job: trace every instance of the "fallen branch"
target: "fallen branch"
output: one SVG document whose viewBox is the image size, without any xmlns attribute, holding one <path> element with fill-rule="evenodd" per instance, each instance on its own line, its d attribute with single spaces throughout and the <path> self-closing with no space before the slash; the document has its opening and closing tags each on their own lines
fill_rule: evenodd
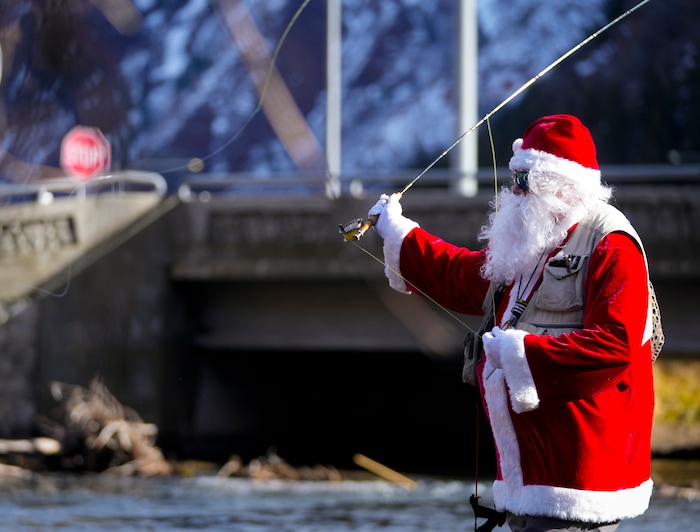
<svg viewBox="0 0 700 532">
<path fill-rule="evenodd" d="M 417 483 L 412 479 L 401 474 L 361 454 L 354 454 L 353 459 L 354 463 L 363 468 L 386 480 L 412 488 L 416 487 Z"/>
<path fill-rule="evenodd" d="M 61 443 L 53 438 L 40 437 L 31 439 L 5 440 L 0 440 L 0 455 L 17 454 L 40 454 L 46 456 L 50 456 L 60 454 L 62 450 Z"/>
<path fill-rule="evenodd" d="M 155 425 L 144 422 L 135 411 L 121 404 L 109 391 L 102 381 L 95 378 L 87 389 L 79 386 L 55 382 L 51 384 L 51 395 L 59 402 L 61 413 L 58 422 L 42 419 L 43 430 L 59 443 L 62 457 L 61 463 L 64 469 L 102 471 L 124 475 L 138 475 L 147 476 L 172 474 L 172 468 L 155 444 L 158 430 Z"/>
</svg>

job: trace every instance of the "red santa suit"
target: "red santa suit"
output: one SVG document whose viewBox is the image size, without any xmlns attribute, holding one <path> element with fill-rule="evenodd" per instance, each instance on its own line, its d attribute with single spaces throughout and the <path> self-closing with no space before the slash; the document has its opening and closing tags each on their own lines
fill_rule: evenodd
<svg viewBox="0 0 700 532">
<path fill-rule="evenodd" d="M 510 330 L 502 334 L 498 367 L 492 367 L 488 351 L 477 369 L 482 395 L 495 439 L 499 470 L 493 489 L 496 508 L 518 515 L 539 515 L 574 521 L 606 523 L 640 515 L 647 509 L 653 486 L 650 476 L 650 442 L 654 399 L 650 340 L 651 332 L 647 263 L 638 236 L 617 209 L 605 204 L 600 217 L 617 219 L 593 241 L 582 283 L 580 323 L 562 333 L 521 324 L 526 330 Z M 385 231 L 385 257 L 390 285 L 400 291 L 422 293 L 455 312 L 479 316 L 490 284 L 480 273 L 486 253 L 452 245 L 431 234 L 404 217 L 404 222 Z M 540 140 L 525 138 L 525 145 L 517 144 L 510 168 L 523 169 L 535 159 L 557 166 L 564 155 Z M 506 290 L 495 321 L 504 326 L 517 298 L 537 297 L 545 264 L 555 253 L 543 259 L 534 272 L 532 286 L 526 291 L 515 282 Z"/>
</svg>

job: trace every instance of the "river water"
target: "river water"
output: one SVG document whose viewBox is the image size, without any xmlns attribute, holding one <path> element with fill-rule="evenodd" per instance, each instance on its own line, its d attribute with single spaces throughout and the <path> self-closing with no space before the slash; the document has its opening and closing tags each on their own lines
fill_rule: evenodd
<svg viewBox="0 0 700 532">
<path fill-rule="evenodd" d="M 254 532 L 268 531 L 283 532 L 384 531 L 407 532 L 468 531 L 474 529 L 474 518 L 467 501 L 475 486 L 473 481 L 441 479 L 429 477 L 417 478 L 418 486 L 412 489 L 381 481 L 309 482 L 265 481 L 209 476 L 158 478 L 119 478 L 102 476 L 34 475 L 28 478 L 0 481 L 0 531 L 154 531 L 159 532 L 193 530 Z M 697 530 L 700 513 L 700 498 L 691 490 L 683 496 L 668 496 L 658 489 L 645 516 L 624 522 L 618 530 L 650 532 Z M 487 503 L 490 497 L 489 482 L 478 487 L 483 502 Z"/>
</svg>

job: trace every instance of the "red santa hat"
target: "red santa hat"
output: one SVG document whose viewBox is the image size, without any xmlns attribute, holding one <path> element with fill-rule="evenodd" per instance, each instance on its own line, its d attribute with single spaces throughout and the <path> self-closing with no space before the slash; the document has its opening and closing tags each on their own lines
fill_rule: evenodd
<svg viewBox="0 0 700 532">
<path fill-rule="evenodd" d="M 592 179 L 596 183 L 600 183 L 600 171 L 596 156 L 596 148 L 589 130 L 575 116 L 564 114 L 540 117 L 527 127 L 522 138 L 516 139 L 513 143 L 513 155 L 509 163 L 509 168 L 514 171 L 537 170 L 543 173 L 558 174 L 578 181 L 587 182 Z"/>
</svg>

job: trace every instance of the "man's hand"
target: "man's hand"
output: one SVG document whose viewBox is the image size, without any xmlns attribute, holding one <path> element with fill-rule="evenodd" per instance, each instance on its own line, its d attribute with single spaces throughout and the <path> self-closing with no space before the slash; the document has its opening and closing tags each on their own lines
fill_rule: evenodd
<svg viewBox="0 0 700 532">
<path fill-rule="evenodd" d="M 381 194 L 377 202 L 371 208 L 368 213 L 368 219 L 374 216 L 379 217 L 384 210 L 390 198 L 388 194 Z"/>
<path fill-rule="evenodd" d="M 495 327 L 489 332 L 485 332 L 482 336 L 482 340 L 484 348 L 484 352 L 494 368 L 502 368 L 502 351 L 504 332 L 499 327 Z"/>
<path fill-rule="evenodd" d="M 503 368 L 504 362 L 508 364 L 517 359 L 525 359 L 524 337 L 528 335 L 527 331 L 511 328 L 504 330 L 497 326 L 489 332 L 483 333 L 482 338 L 485 353 L 494 368 Z"/>
<path fill-rule="evenodd" d="M 374 225 L 377 232 L 384 239 L 388 231 L 392 228 L 401 228 L 409 226 L 416 226 L 415 222 L 404 217 L 402 213 L 402 207 L 400 203 L 402 193 L 395 193 L 390 196 L 386 194 L 382 194 L 377 202 L 368 212 L 368 216 L 378 216 L 377 220 Z"/>
</svg>

